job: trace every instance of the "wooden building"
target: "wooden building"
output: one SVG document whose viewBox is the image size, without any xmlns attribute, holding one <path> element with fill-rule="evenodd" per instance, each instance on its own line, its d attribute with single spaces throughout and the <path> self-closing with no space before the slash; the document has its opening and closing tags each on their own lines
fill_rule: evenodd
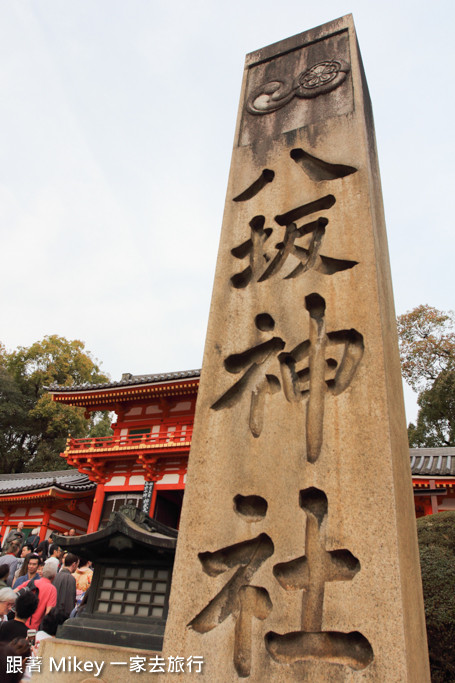
<svg viewBox="0 0 455 683">
<path fill-rule="evenodd" d="M 443 448 L 416 448 L 410 449 L 410 456 L 414 493 L 416 516 L 418 517 L 444 511 L 455 511 L 455 447 L 445 447 Z"/>
<path fill-rule="evenodd" d="M 49 388 L 54 401 L 84 408 L 87 418 L 92 411 L 109 410 L 115 416 L 112 436 L 76 439 L 69 437 L 65 451 L 61 455 L 73 469 L 55 472 L 8 475 L 0 475 L 0 532 L 2 540 L 21 520 L 26 524 L 24 530 L 28 533 L 35 527 L 41 527 L 40 538 L 47 538 L 52 531 L 63 533 L 74 527 L 77 534 L 90 533 L 107 524 L 110 514 L 125 504 L 133 504 L 145 511 L 153 518 L 173 528 L 178 528 L 191 441 L 200 370 L 161 374 L 135 376 L 125 373 L 120 381 L 94 385 Z"/>
<path fill-rule="evenodd" d="M 69 438 L 63 457 L 73 469 L 54 472 L 11 475 L 0 475 L 0 533 L 2 538 L 20 521 L 24 521 L 26 530 L 40 526 L 42 539 L 52 531 L 63 533 L 73 526 L 77 534 L 90 533 L 107 524 L 110 514 L 125 504 L 135 505 L 155 519 L 173 528 L 178 528 L 192 434 L 200 370 L 191 371 L 135 376 L 125 373 L 120 381 L 101 384 L 49 388 L 54 401 L 84 408 L 87 418 L 92 411 L 109 410 L 114 416 L 112 436 L 80 439 Z M 420 516 L 444 510 L 455 510 L 455 448 L 410 449 L 410 459 L 415 497 L 416 515 Z"/>
<path fill-rule="evenodd" d="M 125 373 L 119 382 L 71 387 L 51 387 L 50 391 L 54 401 L 84 408 L 87 418 L 92 411 L 109 410 L 117 416 L 112 425 L 114 435 L 107 437 L 69 439 L 63 456 L 69 464 L 97 485 L 87 531 L 92 532 L 106 524 L 111 513 L 125 504 L 135 504 L 152 517 L 173 528 L 178 527 L 192 433 L 199 377 L 199 370 L 163 374 L 134 376 Z"/>
<path fill-rule="evenodd" d="M 27 535 L 36 527 L 40 527 L 40 540 L 44 540 L 53 530 L 63 534 L 73 527 L 77 534 L 83 534 L 87 528 L 92 510 L 96 485 L 85 475 L 73 470 L 64 470 L 49 472 L 0 475 L 0 536 L 3 540 L 20 521 L 24 522 L 24 531 Z"/>
</svg>

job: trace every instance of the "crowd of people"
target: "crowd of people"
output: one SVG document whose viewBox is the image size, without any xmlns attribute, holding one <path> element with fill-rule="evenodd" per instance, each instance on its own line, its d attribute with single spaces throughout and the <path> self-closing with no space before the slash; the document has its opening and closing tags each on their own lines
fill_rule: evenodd
<svg viewBox="0 0 455 683">
<path fill-rule="evenodd" d="M 87 558 L 79 557 L 70 552 L 64 552 L 57 544 L 47 541 L 39 542 L 39 529 L 34 530 L 26 540 L 22 530 L 23 524 L 19 523 L 18 528 L 10 532 L 4 540 L 0 562 L 0 671 L 6 671 L 2 662 L 8 656 L 22 657 L 24 661 L 34 652 L 40 641 L 55 636 L 59 625 L 69 618 L 77 617 L 84 609 L 92 576 L 91 561 Z M 25 666 L 20 678 L 10 678 L 13 682 L 28 679 Z M 75 530 L 71 529 L 67 535 L 75 535 Z"/>
</svg>

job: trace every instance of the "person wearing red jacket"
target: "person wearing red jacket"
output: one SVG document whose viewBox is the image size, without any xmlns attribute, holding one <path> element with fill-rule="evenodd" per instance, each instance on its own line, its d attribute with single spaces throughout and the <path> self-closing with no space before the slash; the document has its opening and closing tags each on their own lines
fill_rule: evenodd
<svg viewBox="0 0 455 683">
<path fill-rule="evenodd" d="M 27 622 L 26 621 L 28 628 L 37 630 L 43 618 L 52 608 L 56 606 L 57 600 L 57 591 L 52 582 L 55 577 L 57 572 L 54 565 L 45 565 L 43 571 L 42 578 L 35 581 L 35 586 L 38 590 L 38 598 L 39 600 L 37 609 Z M 30 582 L 27 582 L 23 584 L 24 588 Z"/>
</svg>

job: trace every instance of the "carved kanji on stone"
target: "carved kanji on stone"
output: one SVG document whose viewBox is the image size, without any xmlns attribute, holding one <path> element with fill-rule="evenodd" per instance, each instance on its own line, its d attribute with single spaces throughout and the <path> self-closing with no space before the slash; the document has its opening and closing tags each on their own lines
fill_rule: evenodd
<svg viewBox="0 0 455 683">
<path fill-rule="evenodd" d="M 240 401 L 245 393 L 250 394 L 249 427 L 254 437 L 259 437 L 263 428 L 266 397 L 282 390 L 288 402 L 295 403 L 307 398 L 306 425 L 306 447 L 307 457 L 310 462 L 316 462 L 322 448 L 325 400 L 327 392 L 338 396 L 350 385 L 363 355 L 364 348 L 362 335 L 354 329 L 325 332 L 325 300 L 319 295 L 314 293 L 305 297 L 305 305 L 310 317 L 310 337 L 289 351 L 285 351 L 286 341 L 276 336 L 241 353 L 228 356 L 224 363 L 227 372 L 236 374 L 244 370 L 243 376 L 210 407 L 215 410 L 228 408 Z M 256 315 L 255 324 L 260 331 L 273 331 L 276 322 L 268 313 Z M 343 350 L 340 362 L 330 357 L 329 352 L 335 346 L 341 346 Z M 302 367 L 298 364 L 305 360 L 308 364 Z"/>
<path fill-rule="evenodd" d="M 252 622 L 254 618 L 264 620 L 272 609 L 272 604 L 266 588 L 249 585 L 257 569 L 275 552 L 273 542 L 267 534 L 261 534 L 254 539 L 232 545 L 214 552 L 199 553 L 199 557 L 204 571 L 208 576 L 215 577 L 235 567 L 239 567 L 231 578 L 209 603 L 187 626 L 200 633 L 206 633 L 215 628 L 231 615 L 235 618 L 235 628 L 233 662 L 239 676 L 246 677 L 251 673 L 251 636 Z"/>
<path fill-rule="evenodd" d="M 278 392 L 281 388 L 280 380 L 271 371 L 276 363 L 279 352 L 285 347 L 286 342 L 279 337 L 273 337 L 267 341 L 257 345 L 239 354 L 234 354 L 225 359 L 224 365 L 227 371 L 235 374 L 247 369 L 241 378 L 211 406 L 215 411 L 231 406 L 239 401 L 244 393 L 249 392 L 250 396 L 249 425 L 251 432 L 256 438 L 262 433 L 266 395 Z M 261 314 L 255 317 L 256 328 L 263 331 L 272 331 L 275 326 L 275 320 L 268 314 Z"/>
<path fill-rule="evenodd" d="M 328 663 L 347 665 L 356 670 L 363 669 L 370 664 L 374 656 L 370 643 L 360 632 L 322 631 L 325 583 L 333 581 L 351 581 L 360 569 L 360 563 L 348 549 L 326 551 L 326 531 L 328 508 L 327 498 L 324 492 L 316 488 L 311 487 L 300 492 L 300 506 L 307 515 L 306 528 L 305 555 L 290 561 L 275 565 L 273 572 L 277 580 L 285 591 L 303 591 L 301 625 L 301 630 L 283 634 L 269 632 L 266 636 L 266 648 L 275 661 L 287 664 L 312 660 L 322 660 Z"/>
<path fill-rule="evenodd" d="M 308 396 L 306 419 L 306 436 L 307 456 L 308 462 L 315 462 L 319 456 L 322 447 L 325 404 L 325 397 L 328 391 L 336 396 L 345 391 L 353 379 L 364 352 L 363 335 L 353 328 L 326 332 L 325 321 L 325 299 L 314 292 L 305 298 L 305 304 L 310 317 L 310 338 L 296 347 L 289 353 L 282 353 L 279 358 L 282 372 L 284 393 L 289 402 L 297 402 Z M 343 355 L 339 363 L 328 355 L 332 348 L 339 345 L 343 347 Z M 308 367 L 298 371 L 297 363 L 308 357 Z M 335 369 L 335 376 L 327 379 L 327 373 Z"/>
<path fill-rule="evenodd" d="M 265 217 L 261 215 L 254 216 L 249 223 L 251 233 L 249 239 L 231 250 L 232 256 L 241 260 L 248 257 L 249 263 L 245 269 L 231 277 L 231 283 L 236 288 L 243 288 L 252 282 L 262 282 L 282 271 L 289 257 L 295 257 L 290 269 L 282 275 L 283 279 L 292 279 L 312 269 L 323 274 L 331 275 L 337 272 L 349 269 L 357 265 L 356 261 L 332 258 L 319 253 L 329 220 L 321 216 L 298 227 L 296 221 L 310 215 L 330 209 L 336 202 L 334 195 L 326 195 L 318 199 L 296 207 L 274 218 L 275 223 L 286 228 L 283 237 L 273 246 L 269 240 L 275 229 L 271 227 L 265 227 Z M 317 182 L 337 179 L 356 172 L 356 168 L 337 164 L 331 164 L 309 154 L 301 149 L 295 149 L 290 152 L 291 157 L 311 179 Z M 260 177 L 256 180 L 244 191 L 235 197 L 234 202 L 247 201 L 256 195 L 269 183 L 273 181 L 275 174 L 271 169 L 264 169 Z M 310 243 L 303 247 L 303 239 L 311 235 Z M 295 243 L 300 239 L 300 244 Z"/>
<path fill-rule="evenodd" d="M 365 668 L 373 659 L 373 651 L 369 642 L 363 635 L 355 632 L 322 631 L 325 583 L 333 581 L 351 581 L 360 570 L 360 561 L 347 549 L 326 551 L 326 532 L 328 508 L 327 497 L 323 491 L 312 487 L 300 492 L 300 506 L 307 515 L 306 528 L 305 555 L 289 561 L 276 564 L 273 568 L 273 576 L 286 591 L 303 591 L 301 625 L 301 631 L 280 634 L 270 631 L 265 636 L 266 649 L 275 661 L 287 664 L 319 659 L 330 663 L 347 665 L 356 670 Z M 274 544 L 267 534 L 263 533 L 248 541 L 240 542 L 213 552 L 199 553 L 199 559 L 206 575 L 214 577 L 238 567 L 230 579 L 201 612 L 187 626 L 201 634 L 208 633 L 232 615 L 235 621 L 233 662 L 239 677 L 249 677 L 252 666 L 252 629 L 253 619 L 265 620 L 274 608 L 265 587 L 250 585 L 254 574 L 274 552 Z M 267 502 L 263 497 L 238 495 L 233 499 L 236 512 L 249 522 L 258 522 L 266 516 Z"/>
<path fill-rule="evenodd" d="M 162 654 L 190 657 L 194 652 L 205 659 L 200 682 L 317 683 L 331 681 L 374 683 L 429 683 L 424 615 L 407 450 L 389 261 L 371 104 L 351 16 L 347 16 L 247 55 L 200 382 L 188 478 Z"/>
</svg>

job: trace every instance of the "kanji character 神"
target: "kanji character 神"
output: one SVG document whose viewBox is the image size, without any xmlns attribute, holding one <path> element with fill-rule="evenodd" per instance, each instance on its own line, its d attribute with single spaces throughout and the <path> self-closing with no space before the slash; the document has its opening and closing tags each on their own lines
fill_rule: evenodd
<svg viewBox="0 0 455 683">
<path fill-rule="evenodd" d="M 243 376 L 210 407 L 215 410 L 228 408 L 240 401 L 244 393 L 250 393 L 249 427 L 252 435 L 257 438 L 262 433 L 266 397 L 283 390 L 286 400 L 292 404 L 307 398 L 306 427 L 306 443 L 307 459 L 311 462 L 316 462 L 322 448 L 325 396 L 327 392 L 337 395 L 341 394 L 351 383 L 363 355 L 364 348 L 362 335 L 354 329 L 325 332 L 325 300 L 319 295 L 314 293 L 305 297 L 305 306 L 310 316 L 310 336 L 289 351 L 284 351 L 287 343 L 280 337 L 274 337 L 241 353 L 228 356 L 224 363 L 227 372 L 237 374 L 245 369 Z M 267 313 L 256 315 L 255 322 L 256 328 L 261 331 L 274 331 L 276 321 Z M 340 363 L 328 355 L 328 351 L 337 346 L 341 346 L 343 351 Z M 309 361 L 303 368 L 297 365 L 305 359 Z"/>
</svg>

